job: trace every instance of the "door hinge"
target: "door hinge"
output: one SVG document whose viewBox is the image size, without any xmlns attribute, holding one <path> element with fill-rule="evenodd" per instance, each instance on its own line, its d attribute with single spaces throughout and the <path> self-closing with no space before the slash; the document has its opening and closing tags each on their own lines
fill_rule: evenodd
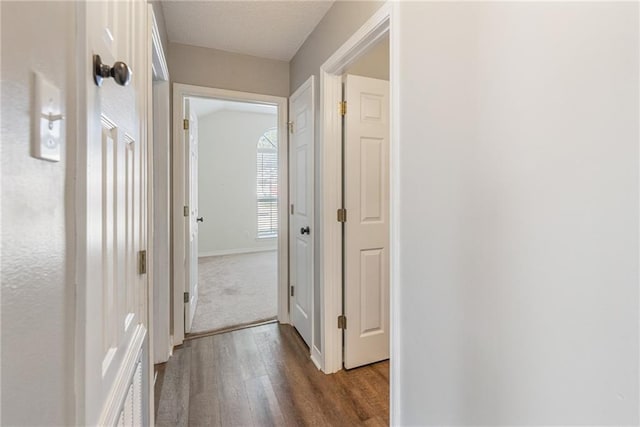
<svg viewBox="0 0 640 427">
<path fill-rule="evenodd" d="M 294 295 L 294 286 L 291 286 L 290 291 L 290 296 L 293 297 Z"/>
<path fill-rule="evenodd" d="M 292 135 L 294 132 L 294 123 L 293 121 L 289 121 L 287 122 L 289 131 Z"/>
<path fill-rule="evenodd" d="M 189 303 L 190 299 L 190 297 L 189 292 L 184 292 L 184 303 Z"/>
<path fill-rule="evenodd" d="M 290 207 L 290 212 L 292 216 L 294 213 L 294 204 L 291 204 Z"/>
<path fill-rule="evenodd" d="M 345 116 L 347 111 L 347 102 L 345 101 L 341 101 L 339 104 L 339 113 L 341 116 Z"/>
<path fill-rule="evenodd" d="M 340 222 L 345 223 L 347 220 L 347 213 L 346 209 L 342 208 L 337 210 L 337 221 Z"/>
<path fill-rule="evenodd" d="M 147 270 L 147 255 L 146 250 L 143 250 L 138 252 L 138 274 L 143 275 L 141 274 L 146 274 Z"/>
<path fill-rule="evenodd" d="M 183 128 L 184 130 L 188 130 L 189 128 L 189 119 L 184 119 L 183 122 Z"/>
<path fill-rule="evenodd" d="M 184 206 L 183 209 L 183 213 L 184 217 L 188 217 L 189 215 L 189 206 Z"/>
<path fill-rule="evenodd" d="M 347 329 L 347 319 L 345 315 L 342 315 L 338 316 L 338 329 Z"/>
</svg>

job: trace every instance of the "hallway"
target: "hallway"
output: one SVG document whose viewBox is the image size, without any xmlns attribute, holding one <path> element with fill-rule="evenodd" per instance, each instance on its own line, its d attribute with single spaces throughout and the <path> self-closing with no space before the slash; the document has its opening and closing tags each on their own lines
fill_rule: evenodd
<svg viewBox="0 0 640 427">
<path fill-rule="evenodd" d="M 308 349 L 291 326 L 272 323 L 264 325 L 187 341 L 182 347 L 175 350 L 156 386 L 156 392 L 159 396 L 156 422 L 157 426 L 201 426 L 332 425 L 336 426 L 353 425 L 381 426 L 389 424 L 389 361 L 331 375 L 326 375 L 319 371 L 308 357 Z"/>
</svg>

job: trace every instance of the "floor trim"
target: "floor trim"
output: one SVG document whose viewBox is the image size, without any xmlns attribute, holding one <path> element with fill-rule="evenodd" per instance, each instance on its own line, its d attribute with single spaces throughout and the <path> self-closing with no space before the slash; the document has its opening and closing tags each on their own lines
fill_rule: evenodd
<svg viewBox="0 0 640 427">
<path fill-rule="evenodd" d="M 272 318 L 266 319 L 255 322 L 248 323 L 225 328 L 209 331 L 194 333 L 190 333 L 185 336 L 184 341 L 192 340 L 204 337 L 216 335 L 254 327 L 266 325 L 266 324 L 277 323 L 278 321 L 276 317 Z"/>
<path fill-rule="evenodd" d="M 259 247 L 254 248 L 246 248 L 234 249 L 215 251 L 208 251 L 200 252 L 198 256 L 200 258 L 210 257 L 215 256 L 223 256 L 230 255 L 243 254 L 263 252 L 268 252 L 272 251 L 277 252 L 278 248 L 276 247 L 265 247 L 263 248 Z"/>
</svg>

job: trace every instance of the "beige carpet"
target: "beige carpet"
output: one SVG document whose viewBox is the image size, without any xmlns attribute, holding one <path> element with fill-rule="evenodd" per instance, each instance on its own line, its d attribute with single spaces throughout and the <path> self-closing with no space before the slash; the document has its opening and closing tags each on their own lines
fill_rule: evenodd
<svg viewBox="0 0 640 427">
<path fill-rule="evenodd" d="M 277 251 L 208 257 L 199 258 L 198 266 L 199 270 L 199 289 L 198 302 L 194 319 L 192 326 L 191 333 L 204 332 L 275 318 L 277 314 Z"/>
</svg>

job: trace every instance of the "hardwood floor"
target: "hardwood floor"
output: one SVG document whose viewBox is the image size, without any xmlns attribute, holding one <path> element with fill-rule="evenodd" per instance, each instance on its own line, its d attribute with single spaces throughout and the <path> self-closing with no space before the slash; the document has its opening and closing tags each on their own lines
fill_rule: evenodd
<svg viewBox="0 0 640 427">
<path fill-rule="evenodd" d="M 156 421 L 157 426 L 301 426 L 305 425 L 350 426 L 383 426 L 389 424 L 389 366 L 388 361 L 326 376 L 314 366 L 308 355 L 308 349 L 292 327 L 274 323 L 186 341 L 182 347 L 175 350 L 172 358 L 166 365 L 160 387 Z"/>
</svg>

